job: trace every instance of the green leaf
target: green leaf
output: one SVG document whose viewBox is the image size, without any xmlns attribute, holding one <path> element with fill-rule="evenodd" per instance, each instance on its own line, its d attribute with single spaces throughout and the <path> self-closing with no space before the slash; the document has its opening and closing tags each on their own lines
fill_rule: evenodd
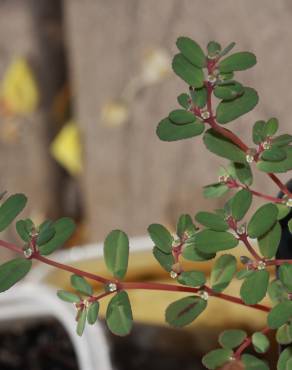
<svg viewBox="0 0 292 370">
<path fill-rule="evenodd" d="M 201 252 L 206 253 L 215 253 L 219 251 L 235 248 L 238 244 L 238 241 L 233 234 L 226 232 L 219 232 L 211 230 L 206 229 L 196 234 L 195 242 L 196 246 Z"/>
<path fill-rule="evenodd" d="M 205 274 L 201 271 L 185 271 L 181 273 L 180 273 L 177 280 L 180 284 L 195 287 L 199 287 L 204 285 L 206 281 L 206 279 Z"/>
<path fill-rule="evenodd" d="M 121 291 L 114 296 L 109 303 L 107 308 L 106 315 L 106 322 L 109 329 L 114 335 L 124 336 L 130 333 L 133 324 L 133 320 L 131 307 L 128 295 L 125 291 Z"/>
<path fill-rule="evenodd" d="M 108 234 L 105 240 L 104 245 L 104 257 L 106 265 L 108 269 L 115 277 L 119 279 L 123 279 L 127 271 L 129 254 L 129 240 L 127 235 L 123 231 L 119 230 L 114 230 Z"/>
<path fill-rule="evenodd" d="M 204 81 L 204 74 L 202 70 L 203 69 L 198 68 L 191 63 L 181 54 L 178 54 L 174 56 L 172 63 L 172 67 L 175 73 L 183 80 L 189 85 L 193 86 L 197 88 L 203 87 Z"/>
<path fill-rule="evenodd" d="M 239 83 L 235 81 L 229 81 L 228 83 L 220 84 L 217 85 L 214 90 L 214 94 L 217 98 L 222 99 L 226 101 L 232 100 L 236 98 L 244 92 L 244 90 L 243 86 Z"/>
<path fill-rule="evenodd" d="M 193 222 L 191 216 L 187 214 L 184 214 L 180 216 L 178 221 L 177 224 L 177 235 L 181 238 L 185 237 L 185 233 L 190 234 L 194 234 L 196 230 L 196 227 Z"/>
<path fill-rule="evenodd" d="M 278 209 L 278 215 L 277 220 L 280 220 L 284 218 L 290 213 L 291 209 L 291 208 L 283 204 L 276 204 L 276 205 Z"/>
<path fill-rule="evenodd" d="M 166 310 L 165 315 L 166 322 L 172 326 L 177 327 L 182 327 L 187 325 L 194 321 L 205 309 L 207 306 L 207 302 L 199 297 L 195 296 L 187 296 L 172 303 L 168 306 Z"/>
<path fill-rule="evenodd" d="M 186 59 L 194 65 L 200 68 L 202 68 L 206 66 L 206 57 L 203 51 L 199 45 L 194 41 L 191 39 L 187 37 L 179 37 L 177 40 L 176 44 L 178 48 Z"/>
<path fill-rule="evenodd" d="M 228 82 L 232 80 L 234 76 L 234 73 L 232 72 L 228 73 L 220 73 L 219 76 L 218 76 L 221 82 Z"/>
<path fill-rule="evenodd" d="M 236 264 L 236 259 L 235 257 L 231 255 L 226 254 L 221 256 L 215 261 L 211 273 L 210 281 L 211 285 L 213 291 L 218 292 L 222 292 L 230 283 L 236 271 L 237 263 Z"/>
<path fill-rule="evenodd" d="M 222 366 L 229 361 L 233 354 L 232 350 L 224 348 L 219 348 L 221 349 L 215 349 L 208 353 L 202 358 L 202 362 L 205 367 L 212 370 L 217 369 Z"/>
<path fill-rule="evenodd" d="M 292 347 L 291 346 L 287 348 L 282 352 L 281 352 L 280 356 L 278 360 L 277 366 L 277 370 L 290 370 L 291 368 L 292 351 Z"/>
<path fill-rule="evenodd" d="M 92 303 L 91 303 L 88 309 L 87 318 L 87 320 L 88 324 L 92 325 L 96 323 L 98 317 L 99 307 L 99 303 L 100 302 L 96 301 Z"/>
<path fill-rule="evenodd" d="M 226 231 L 229 227 L 223 216 L 221 215 L 208 212 L 198 212 L 195 216 L 196 221 L 200 223 L 202 225 L 216 231 Z"/>
<path fill-rule="evenodd" d="M 265 362 L 252 355 L 248 354 L 243 354 L 241 357 L 241 359 L 245 367 L 244 366 L 244 370 L 269 370 L 269 368 Z"/>
<path fill-rule="evenodd" d="M 205 198 L 217 198 L 222 196 L 228 192 L 229 190 L 228 186 L 224 184 L 219 183 L 215 183 L 203 187 L 203 194 Z"/>
<path fill-rule="evenodd" d="M 272 228 L 267 232 L 265 234 L 258 238 L 258 243 L 260 251 L 263 256 L 267 258 L 271 258 L 274 257 L 277 251 L 280 242 L 282 230 L 280 225 L 277 221 Z"/>
<path fill-rule="evenodd" d="M 86 308 L 83 308 L 80 313 L 79 316 L 76 331 L 79 336 L 82 336 L 84 331 L 86 322 L 87 312 Z"/>
<path fill-rule="evenodd" d="M 226 330 L 221 333 L 219 337 L 219 342 L 222 347 L 228 349 L 232 349 L 237 347 L 246 339 L 247 335 L 245 331 L 241 330 L 233 329 L 229 329 L 231 330 Z"/>
<path fill-rule="evenodd" d="M 291 234 L 292 232 L 292 221 L 291 218 L 288 222 L 288 228 Z"/>
<path fill-rule="evenodd" d="M 194 122 L 189 124 L 179 125 L 173 123 L 167 118 L 160 121 L 157 127 L 156 133 L 160 140 L 165 141 L 174 141 L 191 138 L 199 135 L 203 132 L 205 127 L 204 123 L 198 120 Z"/>
<path fill-rule="evenodd" d="M 18 234 L 21 238 L 22 240 L 26 242 L 30 241 L 31 237 L 30 233 L 31 233 L 32 230 L 34 225 L 30 219 L 26 219 L 24 220 L 20 220 L 16 222 L 16 229 Z"/>
<path fill-rule="evenodd" d="M 240 71 L 245 70 L 252 67 L 256 64 L 256 57 L 253 53 L 247 52 L 238 52 L 229 56 L 220 62 L 218 66 L 220 72 L 226 73 L 227 72 Z"/>
<path fill-rule="evenodd" d="M 234 144 L 228 139 L 218 133 L 212 129 L 208 129 L 205 133 L 203 137 L 204 143 L 208 150 L 217 155 L 221 157 L 226 158 L 232 161 L 240 163 L 246 163 L 246 158 L 245 154 L 239 147 Z"/>
<path fill-rule="evenodd" d="M 178 109 L 171 112 L 170 113 L 168 118 L 174 123 L 177 124 L 186 124 L 194 122 L 196 119 L 193 113 L 189 111 L 182 109 Z"/>
<path fill-rule="evenodd" d="M 266 353 L 270 346 L 270 344 L 269 340 L 266 335 L 260 332 L 255 332 L 252 336 L 252 343 L 256 352 L 261 353 Z"/>
<path fill-rule="evenodd" d="M 232 199 L 231 206 L 231 211 L 233 218 L 237 221 L 238 221 L 242 220 L 248 211 L 251 205 L 252 201 L 252 194 L 249 190 L 245 189 L 243 189 L 238 192 L 235 195 Z"/>
<path fill-rule="evenodd" d="M 272 309 L 269 313 L 267 319 L 268 326 L 272 329 L 276 329 L 283 325 L 292 319 L 292 301 L 286 301 L 279 303 L 275 306 Z"/>
<path fill-rule="evenodd" d="M 272 226 L 276 223 L 278 214 L 278 210 L 276 206 L 271 203 L 267 203 L 269 204 L 265 204 L 259 208 L 258 209 L 254 214 L 250 220 L 247 227 L 247 232 L 250 238 L 256 238 L 260 237 L 265 234 L 268 230 L 270 230 Z"/>
<path fill-rule="evenodd" d="M 235 175 L 236 177 L 241 183 L 246 185 L 249 186 L 251 185 L 253 181 L 253 177 L 251 169 L 249 164 L 247 163 L 238 163 L 234 162 L 233 164 L 232 162 L 235 171 Z"/>
<path fill-rule="evenodd" d="M 66 302 L 72 303 L 76 303 L 80 302 L 80 297 L 77 295 L 73 293 L 63 290 L 58 290 L 57 292 L 57 296 L 62 300 Z"/>
<path fill-rule="evenodd" d="M 287 291 L 283 284 L 280 280 L 276 279 L 269 284 L 268 289 L 268 294 L 271 300 L 274 304 L 278 304 L 279 302 L 283 302 L 289 300 L 288 292 Z"/>
<path fill-rule="evenodd" d="M 292 292 L 292 265 L 288 263 L 285 263 L 281 265 L 278 272 L 279 272 L 279 278 L 282 282 L 285 287 L 290 291 L 288 292 Z"/>
<path fill-rule="evenodd" d="M 276 339 L 279 344 L 286 345 L 292 343 L 292 324 L 290 323 L 286 323 L 277 329 L 276 335 Z"/>
<path fill-rule="evenodd" d="M 65 217 L 64 218 L 60 218 L 60 219 L 53 223 L 54 231 L 55 229 L 55 234 L 53 238 L 51 239 L 46 243 L 40 246 L 40 251 L 41 255 L 48 255 L 50 254 L 60 247 L 71 237 L 75 230 L 75 224 L 73 220 L 69 218 Z"/>
<path fill-rule="evenodd" d="M 172 267 L 175 262 L 174 258 L 172 254 L 173 253 L 166 253 L 162 252 L 159 248 L 155 247 L 153 249 L 153 254 L 155 258 L 161 266 L 164 269 L 168 272 L 172 271 Z"/>
<path fill-rule="evenodd" d="M 177 100 L 180 106 L 186 109 L 188 109 L 190 105 L 189 102 L 190 98 L 188 94 L 187 93 L 184 93 L 180 94 L 177 98 Z"/>
<path fill-rule="evenodd" d="M 253 127 L 253 131 L 252 134 L 253 138 L 253 142 L 257 145 L 264 141 L 266 137 L 264 132 L 265 126 L 266 125 L 265 121 L 261 120 L 260 121 L 256 121 Z"/>
<path fill-rule="evenodd" d="M 270 137 L 276 134 L 277 130 L 278 132 L 279 124 L 277 118 L 273 118 L 275 117 L 271 118 L 266 122 L 266 123 L 264 127 L 264 133 L 265 137 Z"/>
<path fill-rule="evenodd" d="M 265 297 L 267 290 L 269 282 L 269 275 L 268 271 L 264 270 L 258 270 L 254 271 L 246 278 L 241 286 L 240 295 L 246 305 L 253 305 L 259 302 Z"/>
<path fill-rule="evenodd" d="M 282 134 L 277 137 L 273 138 L 272 143 L 273 147 L 274 146 L 280 147 L 285 146 L 291 143 L 292 141 L 292 135 L 286 134 Z"/>
<path fill-rule="evenodd" d="M 230 52 L 234 47 L 236 45 L 235 42 L 231 42 L 230 44 L 221 51 L 220 55 L 221 57 L 224 56 Z"/>
<path fill-rule="evenodd" d="M 188 244 L 184 249 L 182 255 L 185 259 L 192 261 L 204 261 L 212 259 L 215 257 L 216 253 L 205 253 L 200 251 L 196 248 L 194 244 Z"/>
<path fill-rule="evenodd" d="M 236 273 L 236 277 L 239 281 L 240 280 L 244 279 L 249 276 L 254 272 L 252 270 L 244 269 L 240 270 Z"/>
<path fill-rule="evenodd" d="M 286 157 L 284 160 L 280 161 L 268 161 L 262 160 L 258 161 L 256 165 L 259 170 L 264 172 L 273 173 L 282 173 L 292 169 L 292 147 L 290 146 L 288 147 L 282 148 L 286 153 Z"/>
<path fill-rule="evenodd" d="M 75 274 L 71 276 L 71 284 L 76 290 L 85 295 L 90 296 L 93 294 L 93 289 L 90 284 L 86 281 L 84 277 Z"/>
<path fill-rule="evenodd" d="M 206 105 L 207 101 L 207 95 L 208 97 L 207 89 L 204 87 L 203 87 L 199 89 L 190 89 L 190 92 L 192 97 L 192 101 L 194 105 L 200 108 L 202 108 Z"/>
<path fill-rule="evenodd" d="M 213 41 L 210 41 L 207 46 L 208 56 L 209 58 L 213 58 L 220 54 L 221 49 L 221 45 L 217 42 Z"/>
<path fill-rule="evenodd" d="M 6 201 L 4 201 L 0 207 L 0 232 L 7 228 L 17 216 L 24 208 L 27 202 L 27 199 L 25 195 L 21 194 L 16 194 L 9 196 Z"/>
<path fill-rule="evenodd" d="M 0 266 L 0 292 L 3 292 L 7 290 L 14 285 L 19 281 L 25 277 L 26 275 L 30 270 L 32 265 L 32 261 L 30 260 L 25 259 L 21 258 L 17 258 L 12 260 L 11 260 L 1 265 Z"/>
<path fill-rule="evenodd" d="M 49 221 L 45 221 L 42 225 L 40 225 L 38 238 L 37 239 L 37 245 L 40 246 L 46 243 L 54 237 L 55 233 L 53 222 L 48 220 Z"/>
<path fill-rule="evenodd" d="M 267 150 L 264 150 L 261 156 L 261 159 L 267 161 L 272 161 L 272 162 L 276 161 L 281 161 L 285 159 L 286 159 L 287 155 L 285 150 L 283 150 L 280 148 L 275 147 Z"/>
<path fill-rule="evenodd" d="M 168 230 L 163 226 L 159 224 L 151 224 L 148 228 L 148 232 L 152 240 L 156 247 L 160 249 L 162 252 L 167 253 L 171 253 L 172 249 L 172 244 L 174 240 L 172 236 Z"/>
<path fill-rule="evenodd" d="M 230 122 L 236 119 L 252 110 L 257 104 L 259 99 L 257 92 L 253 89 L 248 87 L 244 87 L 244 91 L 242 95 L 233 100 L 229 101 L 224 101 L 226 100 L 221 101 L 217 107 L 216 112 L 216 117 L 219 124 L 225 124 Z"/>
</svg>

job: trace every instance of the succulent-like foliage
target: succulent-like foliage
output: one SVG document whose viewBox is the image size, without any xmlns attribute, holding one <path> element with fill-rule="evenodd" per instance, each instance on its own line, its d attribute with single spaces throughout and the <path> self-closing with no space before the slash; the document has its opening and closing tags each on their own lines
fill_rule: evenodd
<svg viewBox="0 0 292 370">
<path fill-rule="evenodd" d="M 282 236 L 282 231 L 279 221 L 289 216 L 292 205 L 292 194 L 275 174 L 292 170 L 292 136 L 286 133 L 277 136 L 279 121 L 274 117 L 255 122 L 250 129 L 252 146 L 246 144 L 226 126 L 255 108 L 259 99 L 257 91 L 237 80 L 237 73 L 253 67 L 256 63 L 255 54 L 246 51 L 232 53 L 234 42 L 223 49 L 218 42 L 212 41 L 207 45 L 206 51 L 196 42 L 187 37 L 179 37 L 177 41 L 178 52 L 173 59 L 172 66 L 175 74 L 187 84 L 185 91 L 180 94 L 177 99 L 179 106 L 172 110 L 158 123 L 157 134 L 161 140 L 169 142 L 202 136 L 202 141 L 207 150 L 228 162 L 218 170 L 218 179 L 203 188 L 203 195 L 209 199 L 230 195 L 222 209 L 217 209 L 212 212 L 197 211 L 194 217 L 184 213 L 178 219 L 176 233 L 157 223 L 152 224 L 147 228 L 153 243 L 153 256 L 176 283 L 166 284 L 124 281 L 128 269 L 129 243 L 127 235 L 122 230 L 114 230 L 105 238 L 104 249 L 105 263 L 111 277 L 103 277 L 60 264 L 46 257 L 66 242 L 75 230 L 73 221 L 65 217 L 54 222 L 47 220 L 36 226 L 30 218 L 17 220 L 16 229 L 22 244 L 22 248 L 1 240 L 0 245 L 23 255 L 0 265 L 0 291 L 5 291 L 22 279 L 29 271 L 34 259 L 72 273 L 70 291 L 59 290 L 57 294 L 60 299 L 76 306 L 77 335 L 82 335 L 87 323 L 93 325 L 98 317 L 100 300 L 106 296 L 111 296 L 106 313 L 106 320 L 109 330 L 118 335 L 126 335 L 131 331 L 133 320 L 131 304 L 127 291 L 133 289 L 147 289 L 185 292 L 186 296 L 172 303 L 166 308 L 165 317 L 167 323 L 176 327 L 182 327 L 191 323 L 208 308 L 208 300 L 214 297 L 262 311 L 267 317 L 267 326 L 251 335 L 240 329 L 225 330 L 219 337 L 219 348 L 213 350 L 204 356 L 203 363 L 207 369 L 229 368 L 266 370 L 270 368 L 264 359 L 243 352 L 251 345 L 258 354 L 264 354 L 271 347 L 266 333 L 273 331 L 278 343 L 288 347 L 280 354 L 277 370 L 292 369 L 292 261 L 275 258 Z M 1 194 L 2 203 L 0 207 L 0 232 L 9 226 L 26 205 L 26 197 L 18 193 L 3 200 L 5 194 Z M 273 197 L 252 188 L 254 174 L 258 171 L 264 172 L 279 187 L 283 194 L 282 198 Z M 223 293 L 234 278 L 241 281 L 240 298 Z M 209 280 L 200 269 L 200 262 L 214 259 Z M 103 284 L 104 292 L 96 296 L 89 279 Z M 253 208 L 253 198 L 258 196 L 264 203 L 257 209 Z M 242 255 L 239 262 L 232 253 L 235 248 L 240 248 Z M 194 267 L 186 271 L 184 260 L 194 261 Z M 260 303 L 266 296 L 270 301 L 270 307 Z M 269 266 L 279 268 L 276 276 Z M 292 220 L 287 226 L 292 232 Z"/>
</svg>

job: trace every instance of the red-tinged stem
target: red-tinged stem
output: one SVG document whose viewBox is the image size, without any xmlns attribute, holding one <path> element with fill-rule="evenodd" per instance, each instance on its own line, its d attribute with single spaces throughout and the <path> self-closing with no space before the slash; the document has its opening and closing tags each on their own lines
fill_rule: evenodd
<svg viewBox="0 0 292 370">
<path fill-rule="evenodd" d="M 38 254 L 37 254 L 33 256 L 33 259 L 35 259 L 46 264 L 57 268 L 74 274 L 79 275 L 98 282 L 104 284 L 108 284 L 111 280 L 102 277 L 95 274 L 94 274 L 77 269 L 77 268 L 54 261 Z"/>
<path fill-rule="evenodd" d="M 0 239 L 0 244 L 1 246 L 17 253 L 19 253 L 23 254 L 23 250 L 15 245 L 11 243 L 1 240 Z"/>
<path fill-rule="evenodd" d="M 254 195 L 270 201 L 274 203 L 283 203 L 283 200 L 280 198 L 275 197 L 267 195 L 251 189 L 244 186 L 242 186 L 242 188 L 246 188 L 247 189 Z"/>
<path fill-rule="evenodd" d="M 246 234 L 242 234 L 244 235 L 239 235 L 239 239 L 244 243 L 247 249 L 250 253 L 257 261 L 261 261 L 262 259 L 251 245 L 249 242 Z"/>
<path fill-rule="evenodd" d="M 292 264 L 292 260 L 290 259 L 275 259 L 277 260 L 273 260 L 265 261 L 265 264 L 269 266 L 281 266 L 281 265 L 286 263 L 291 264 Z"/>
<path fill-rule="evenodd" d="M 217 293 L 213 291 L 213 290 L 206 286 L 199 288 L 190 287 L 159 283 L 127 282 L 119 284 L 119 289 L 129 290 L 134 289 L 156 290 L 165 291 L 172 291 L 190 293 L 197 293 L 202 290 L 207 292 L 211 296 L 212 296 L 234 303 L 260 310 L 265 312 L 269 312 L 270 308 L 266 306 L 258 304 L 254 305 L 247 305 L 239 298 L 225 294 L 221 293 Z"/>
<path fill-rule="evenodd" d="M 212 95 L 214 87 L 211 83 L 206 81 L 205 85 L 207 89 L 207 109 L 210 114 L 210 118 L 205 120 L 205 122 L 209 123 L 212 128 L 219 133 L 225 137 L 229 139 L 246 153 L 249 148 L 239 137 L 229 130 L 222 127 L 217 123 L 213 114 L 212 105 Z M 292 197 L 292 193 L 288 189 L 281 181 L 277 176 L 272 173 L 268 173 L 268 175 L 272 180 L 279 188 L 281 191 L 289 197 Z M 212 74 L 217 65 L 213 61 L 209 61 L 207 66 L 209 74 Z"/>
<path fill-rule="evenodd" d="M 250 336 L 249 338 L 248 336 L 238 348 L 235 353 L 234 356 L 236 360 L 240 360 L 241 355 L 244 350 L 252 344 L 252 337 Z M 268 327 L 267 327 L 262 330 L 261 331 L 262 334 L 267 334 L 271 329 Z"/>
<path fill-rule="evenodd" d="M 276 175 L 272 173 L 268 173 L 268 175 L 272 180 L 280 189 L 281 191 L 289 197 L 292 197 L 292 193 L 289 190 L 281 181 Z"/>
</svg>

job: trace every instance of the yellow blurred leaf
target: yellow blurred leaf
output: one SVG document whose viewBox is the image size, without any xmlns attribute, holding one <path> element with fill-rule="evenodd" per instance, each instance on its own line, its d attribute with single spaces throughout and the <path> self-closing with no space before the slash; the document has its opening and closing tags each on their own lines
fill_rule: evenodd
<svg viewBox="0 0 292 370">
<path fill-rule="evenodd" d="M 9 67 L 4 76 L 1 84 L 0 95 L 2 100 L 7 107 L 9 111 L 15 114 L 27 114 L 33 112 L 36 108 L 38 104 L 39 100 L 39 94 L 35 79 L 32 71 L 30 67 L 25 59 L 20 57 L 20 58 L 15 59 Z"/>
<path fill-rule="evenodd" d="M 78 128 L 74 121 L 68 121 L 58 134 L 53 141 L 51 145 L 51 153 L 55 160 L 60 164 L 73 176 L 77 175 L 81 172 L 82 168 L 82 160 L 80 136 Z"/>
</svg>

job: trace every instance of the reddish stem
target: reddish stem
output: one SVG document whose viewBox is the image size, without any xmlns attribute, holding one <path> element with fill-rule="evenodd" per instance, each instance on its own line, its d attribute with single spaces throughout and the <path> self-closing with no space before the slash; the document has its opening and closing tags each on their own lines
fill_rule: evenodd
<svg viewBox="0 0 292 370">
<path fill-rule="evenodd" d="M 251 245 L 248 240 L 247 234 L 241 234 L 243 235 L 238 235 L 240 240 L 243 242 L 250 253 L 257 261 L 261 261 L 262 259 Z"/>
<path fill-rule="evenodd" d="M 252 305 L 247 305 L 239 298 L 225 294 L 221 293 L 216 293 L 210 288 L 206 286 L 199 288 L 183 286 L 173 285 L 160 283 L 126 282 L 124 283 L 120 283 L 119 286 L 120 289 L 128 290 L 135 289 L 156 290 L 167 291 L 172 291 L 190 293 L 197 293 L 200 291 L 206 291 L 209 295 L 234 303 L 257 309 L 265 312 L 269 312 L 270 308 L 266 306 L 258 304 Z"/>
<path fill-rule="evenodd" d="M 277 259 L 273 260 L 265 261 L 265 264 L 269 266 L 279 266 L 286 263 L 291 264 L 292 264 L 292 260 L 290 259 Z"/>
<path fill-rule="evenodd" d="M 234 356 L 236 360 L 240 360 L 241 355 L 244 350 L 252 344 L 252 336 L 249 337 L 248 336 L 238 348 L 235 353 Z M 271 329 L 268 327 L 267 327 L 262 330 L 261 331 L 262 334 L 267 334 Z"/>
<path fill-rule="evenodd" d="M 251 189 L 247 187 L 242 186 L 242 187 L 247 189 L 254 195 L 270 201 L 274 203 L 281 203 L 279 204 L 283 203 L 283 200 L 280 198 L 275 197 L 267 195 Z"/>
</svg>

